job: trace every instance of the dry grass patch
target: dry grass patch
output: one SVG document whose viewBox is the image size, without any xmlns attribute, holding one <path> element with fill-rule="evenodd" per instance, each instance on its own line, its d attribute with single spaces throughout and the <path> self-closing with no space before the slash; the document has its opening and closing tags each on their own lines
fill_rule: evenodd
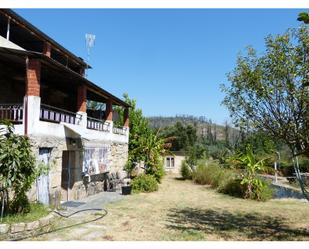
<svg viewBox="0 0 309 249">
<path fill-rule="evenodd" d="M 129 196 L 118 202 L 107 205 L 108 215 L 102 219 L 92 223 L 49 235 L 41 238 L 47 240 L 55 239 L 60 240 L 130 240 L 144 241 L 165 240 L 290 240 L 309 240 L 309 203 L 296 200 L 273 200 L 266 202 L 259 202 L 231 197 L 217 192 L 206 186 L 197 185 L 189 181 L 178 180 L 173 176 L 166 176 L 156 192 L 146 194 L 142 193 Z"/>
</svg>

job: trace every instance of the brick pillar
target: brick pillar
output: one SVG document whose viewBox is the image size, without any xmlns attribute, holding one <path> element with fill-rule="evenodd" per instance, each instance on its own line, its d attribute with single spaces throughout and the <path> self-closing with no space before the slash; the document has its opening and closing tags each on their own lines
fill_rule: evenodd
<svg viewBox="0 0 309 249">
<path fill-rule="evenodd" d="M 87 87 L 84 85 L 79 85 L 77 91 L 77 124 L 81 126 L 85 129 L 87 128 Z"/>
<path fill-rule="evenodd" d="M 105 114 L 106 121 L 111 121 L 112 123 L 113 119 L 113 110 L 112 103 L 111 99 L 109 99 L 106 104 L 106 116 Z"/>
<path fill-rule="evenodd" d="M 23 122 L 24 128 L 24 135 L 30 135 L 34 134 L 39 131 L 38 127 L 40 119 L 40 107 L 41 103 L 40 92 L 41 65 L 41 62 L 37 59 L 28 59 L 27 57 L 26 64 L 26 92 L 24 99 L 24 118 Z"/>
<path fill-rule="evenodd" d="M 41 68 L 41 64 L 39 60 L 35 59 L 28 59 L 26 63 L 27 68 L 26 69 L 26 95 L 29 96 L 40 96 L 40 84 Z"/>
<path fill-rule="evenodd" d="M 45 42 L 44 45 L 43 50 L 43 54 L 47 56 L 47 57 L 51 57 L 51 44 L 47 42 Z"/>
<path fill-rule="evenodd" d="M 77 92 L 77 112 L 82 112 L 86 113 L 87 108 L 86 104 L 87 94 L 87 89 L 85 85 L 82 85 L 78 87 Z"/>
<path fill-rule="evenodd" d="M 129 109 L 127 106 L 124 110 L 124 127 L 129 127 Z"/>
</svg>

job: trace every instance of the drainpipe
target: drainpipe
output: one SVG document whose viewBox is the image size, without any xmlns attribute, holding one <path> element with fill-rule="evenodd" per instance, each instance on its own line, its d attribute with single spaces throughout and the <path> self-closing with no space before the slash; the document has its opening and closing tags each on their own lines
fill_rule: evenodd
<svg viewBox="0 0 309 249">
<path fill-rule="evenodd" d="M 11 18 L 8 18 L 7 28 L 7 32 L 6 39 L 9 40 L 10 32 L 10 22 Z"/>
<path fill-rule="evenodd" d="M 24 102 L 24 135 L 27 136 L 28 134 L 28 97 L 25 93 Z M 28 78 L 27 80 L 27 74 L 28 64 L 29 60 L 27 56 L 26 58 L 26 79 L 25 83 L 26 85 L 25 89 L 26 88 L 28 83 L 27 82 Z"/>
</svg>

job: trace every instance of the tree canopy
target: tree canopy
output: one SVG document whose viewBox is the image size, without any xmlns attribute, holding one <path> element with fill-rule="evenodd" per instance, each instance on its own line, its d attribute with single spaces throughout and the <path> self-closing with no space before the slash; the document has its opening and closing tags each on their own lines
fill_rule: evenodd
<svg viewBox="0 0 309 249">
<path fill-rule="evenodd" d="M 266 50 L 264 54 L 259 57 L 253 48 L 248 48 L 246 56 L 240 55 L 237 60 L 237 64 L 234 70 L 228 74 L 228 79 L 231 85 L 222 85 L 222 90 L 226 93 L 223 103 L 229 110 L 234 123 L 239 126 L 247 127 L 252 130 L 262 130 L 276 140 L 282 140 L 289 146 L 294 155 L 303 154 L 309 156 L 309 90 L 307 86 L 309 81 L 309 41 L 308 30 L 304 25 L 299 28 L 291 29 L 281 35 L 273 36 L 268 36 L 265 40 Z"/>
<path fill-rule="evenodd" d="M 163 166 L 162 156 L 165 152 L 164 143 L 163 139 L 158 137 L 156 133 L 151 129 L 148 123 L 148 120 L 144 117 L 141 109 L 137 108 L 136 104 L 136 100 L 129 98 L 128 94 L 124 94 L 125 102 L 131 106 L 129 114 L 130 123 L 129 128 L 130 128 L 129 141 L 129 154 L 128 163 L 126 169 L 130 173 L 134 168 L 136 163 L 144 160 L 145 166 L 145 173 L 154 176 L 159 183 L 164 173 Z M 118 110 L 122 118 L 123 110 Z"/>
</svg>

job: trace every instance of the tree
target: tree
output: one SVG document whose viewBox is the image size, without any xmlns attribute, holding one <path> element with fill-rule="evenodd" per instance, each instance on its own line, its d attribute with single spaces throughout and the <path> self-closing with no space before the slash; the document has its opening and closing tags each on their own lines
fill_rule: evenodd
<svg viewBox="0 0 309 249">
<path fill-rule="evenodd" d="M 129 118 L 130 122 L 129 126 L 130 130 L 129 139 L 129 153 L 128 162 L 126 168 L 127 171 L 130 172 L 135 168 L 136 163 L 144 160 L 145 166 L 145 170 L 146 174 L 153 175 L 159 183 L 163 175 L 163 162 L 161 156 L 165 153 L 164 144 L 164 140 L 158 137 L 150 127 L 147 119 L 143 115 L 142 110 L 136 107 L 136 100 L 130 99 L 128 94 L 124 94 L 125 102 L 131 106 L 129 114 Z M 123 116 L 123 110 L 119 109 L 118 111 L 121 117 Z"/>
<path fill-rule="evenodd" d="M 269 36 L 265 39 L 266 43 L 266 52 L 259 58 L 253 48 L 248 48 L 248 52 L 246 56 L 239 56 L 234 71 L 227 75 L 231 85 L 227 86 L 221 85 L 222 89 L 226 94 L 223 103 L 229 110 L 235 124 L 241 126 L 247 126 L 252 130 L 260 130 L 265 132 L 274 139 L 284 141 L 289 147 L 294 156 L 302 154 L 309 156 L 309 90 L 305 83 L 309 82 L 309 42 L 308 29 L 304 26 L 297 29 L 290 29 L 282 35 L 275 36 Z"/>
<path fill-rule="evenodd" d="M 1 187 L 8 192 L 8 190 L 13 190 L 13 198 L 10 198 L 13 200 L 10 206 L 10 210 L 14 212 L 25 212 L 29 211 L 30 206 L 27 198 L 26 193 L 31 187 L 37 176 L 37 169 L 35 165 L 35 158 L 32 153 L 30 143 L 27 137 L 14 134 L 12 125 L 6 122 L 5 121 L 6 128 L 2 129 L 0 133 L 0 183 Z"/>
<path fill-rule="evenodd" d="M 171 141 L 171 150 L 174 151 L 185 151 L 187 150 L 195 144 L 197 140 L 197 131 L 196 127 L 191 125 L 192 124 L 184 125 L 178 121 L 175 125 L 166 127 L 162 130 L 160 132 L 160 137 L 167 139 Z"/>
<path fill-rule="evenodd" d="M 300 21 L 304 22 L 305 24 L 309 24 L 309 17 L 308 13 L 304 12 L 300 12 L 302 13 L 299 13 L 297 20 Z"/>
<path fill-rule="evenodd" d="M 299 15 L 297 19 L 299 21 L 301 21 L 305 23 L 305 24 L 309 24 L 309 16 L 307 12 L 301 12 L 303 13 L 299 13 Z M 303 85 L 305 86 L 309 86 L 309 82 L 304 82 Z"/>
</svg>

